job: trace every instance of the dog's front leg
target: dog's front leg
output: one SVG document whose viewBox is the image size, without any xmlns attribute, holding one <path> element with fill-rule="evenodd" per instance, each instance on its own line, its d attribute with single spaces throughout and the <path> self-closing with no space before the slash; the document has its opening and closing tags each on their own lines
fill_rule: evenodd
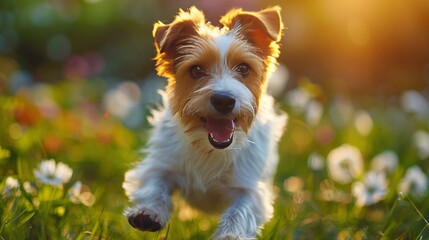
<svg viewBox="0 0 429 240">
<path fill-rule="evenodd" d="M 214 240 L 233 240 L 252 239 L 256 239 L 256 236 L 259 232 L 259 227 L 271 217 L 273 210 L 272 205 L 272 193 L 265 189 L 261 191 L 249 190 L 244 190 L 238 193 L 232 204 L 223 215 L 220 221 L 217 229 L 213 237 Z"/>
<path fill-rule="evenodd" d="M 129 208 L 124 212 L 129 222 L 133 227 L 143 231 L 157 231 L 163 228 L 166 224 L 170 217 L 171 203 L 170 195 L 171 187 L 161 176 L 152 175 L 144 180 L 134 178 L 136 174 L 135 175 L 132 169 L 126 176 L 124 187 L 129 194 L 130 199 L 134 204 L 134 206 Z M 138 188 L 133 189 L 134 185 Z"/>
</svg>

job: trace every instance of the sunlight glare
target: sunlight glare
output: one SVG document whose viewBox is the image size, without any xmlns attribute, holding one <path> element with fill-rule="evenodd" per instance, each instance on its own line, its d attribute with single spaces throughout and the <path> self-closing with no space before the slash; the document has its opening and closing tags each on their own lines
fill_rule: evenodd
<svg viewBox="0 0 429 240">
<path fill-rule="evenodd" d="M 367 24 L 363 21 L 359 19 L 352 19 L 348 21 L 347 28 L 348 35 L 351 41 L 356 45 L 361 47 L 365 46 L 369 43 L 370 39 L 370 32 Z"/>
</svg>

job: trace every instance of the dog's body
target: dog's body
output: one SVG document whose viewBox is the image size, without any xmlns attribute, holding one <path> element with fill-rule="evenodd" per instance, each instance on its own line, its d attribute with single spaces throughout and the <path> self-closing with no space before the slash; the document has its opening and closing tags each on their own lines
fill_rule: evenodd
<svg viewBox="0 0 429 240">
<path fill-rule="evenodd" d="M 272 180 L 278 160 L 277 144 L 286 122 L 286 114 L 276 114 L 273 105 L 273 99 L 265 93 L 266 80 L 278 54 L 278 43 L 280 39 L 282 26 L 278 7 L 255 13 L 233 10 L 221 19 L 224 29 L 216 28 L 205 22 L 204 15 L 194 7 L 187 12 L 180 12 L 173 23 L 167 25 L 160 23 L 155 25 L 154 33 L 157 50 L 158 73 L 168 78 L 169 82 L 164 98 L 164 108 L 154 112 L 153 122 L 154 128 L 148 143 L 145 159 L 135 168 L 126 173 L 124 187 L 127 195 L 135 205 L 125 211 L 131 226 L 144 231 L 156 231 L 165 226 L 169 218 L 171 207 L 170 194 L 178 189 L 191 206 L 209 213 L 224 212 L 213 239 L 238 239 L 253 238 L 258 234 L 260 226 L 272 217 L 273 211 L 272 203 L 273 195 L 271 188 Z"/>
</svg>

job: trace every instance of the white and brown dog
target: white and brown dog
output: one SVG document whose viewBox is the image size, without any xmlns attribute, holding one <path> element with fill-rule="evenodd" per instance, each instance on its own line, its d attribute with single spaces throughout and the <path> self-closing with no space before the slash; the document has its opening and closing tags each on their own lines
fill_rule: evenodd
<svg viewBox="0 0 429 240">
<path fill-rule="evenodd" d="M 134 168 L 126 173 L 123 186 L 133 205 L 124 212 L 133 227 L 143 231 L 157 231 L 163 228 L 169 219 L 172 206 L 170 195 L 178 189 L 190 205 L 208 213 L 224 212 L 213 236 L 214 239 L 247 239 L 256 237 L 262 224 L 269 220 L 273 214 L 272 180 L 278 161 L 277 144 L 286 123 L 286 114 L 276 114 L 273 105 L 273 98 L 266 94 L 267 78 L 275 66 L 279 55 L 279 44 L 283 28 L 279 7 L 270 8 L 257 12 L 247 12 L 240 9 L 232 10 L 220 19 L 223 28 L 215 27 L 205 20 L 203 13 L 193 6 L 187 11 L 180 11 L 171 24 L 156 23 L 153 32 L 157 54 L 157 70 L 159 75 L 168 78 L 168 85 L 164 95 L 165 105 L 162 110 L 154 111 L 153 124 L 154 128 L 147 145 L 145 159 Z"/>
</svg>

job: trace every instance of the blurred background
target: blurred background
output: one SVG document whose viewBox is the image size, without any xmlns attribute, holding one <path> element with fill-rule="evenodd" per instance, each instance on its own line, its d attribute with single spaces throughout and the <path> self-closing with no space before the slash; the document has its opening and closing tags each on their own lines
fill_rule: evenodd
<svg viewBox="0 0 429 240">
<path fill-rule="evenodd" d="M 160 99 L 157 90 L 165 85 L 165 80 L 156 76 L 153 58 L 155 54 L 152 31 L 155 21 L 172 22 L 179 8 L 186 9 L 193 5 L 203 10 L 208 20 L 217 26 L 219 17 L 234 7 L 256 11 L 275 4 L 281 6 L 285 28 L 278 68 L 269 87 L 279 106 L 289 113 L 289 126 L 279 146 L 281 160 L 275 182 L 279 194 L 275 220 L 265 233 L 273 239 L 315 239 L 323 235 L 328 239 L 352 239 L 343 236 L 368 236 L 378 239 L 381 233 L 393 234 L 390 240 L 405 236 L 417 240 L 428 228 L 408 203 L 405 215 L 398 209 L 397 186 L 408 169 L 422 169 L 420 198 L 414 200 L 425 217 L 429 214 L 429 200 L 427 196 L 429 155 L 429 0 L 203 0 L 197 1 L 153 0 L 0 0 L 0 189 L 7 184 L 7 176 L 35 182 L 33 171 L 42 160 L 51 158 L 66 163 L 74 170 L 72 181 L 81 180 L 95 195 L 94 209 L 85 209 L 83 215 L 76 218 L 76 227 L 66 227 L 69 218 L 63 218 L 65 225 L 59 225 L 59 238 L 72 239 L 91 230 L 121 239 L 130 234 L 141 240 L 141 234 L 132 231 L 121 213 L 128 202 L 121 187 L 124 174 L 141 157 L 139 151 L 146 141 L 149 127 L 146 119 L 150 108 L 156 107 Z M 352 144 L 361 152 L 365 170 L 369 170 L 371 159 L 383 151 L 393 152 L 398 161 L 382 202 L 363 202 L 370 207 L 362 212 L 352 206 L 352 182 L 344 185 L 334 182 L 326 167 L 329 163 L 325 159 L 332 150 L 345 143 Z M 183 238 L 206 239 L 215 226 L 215 220 L 209 223 L 204 218 L 190 231 L 187 225 L 181 226 Z M 56 212 L 39 213 L 24 218 L 31 223 L 30 239 L 45 238 L 37 226 L 53 216 L 54 226 L 59 216 Z M 11 212 L 11 219 L 19 219 L 22 210 L 11 211 L 9 203 L 0 201 L 0 237 L 3 227 L 2 213 Z M 10 227 L 11 237 L 18 233 L 27 234 L 29 227 L 22 223 L 22 228 Z M 353 181 L 362 181 L 366 172 L 362 171 Z M 407 216 L 403 220 L 395 220 L 397 216 Z"/>
<path fill-rule="evenodd" d="M 3 0 L 0 4 L 0 18 L 1 88 L 16 90 L 24 81 L 46 82 L 53 83 L 66 80 L 94 78 L 102 78 L 108 80 L 124 80 L 141 81 L 154 72 L 154 53 L 153 40 L 151 35 L 153 23 L 157 21 L 170 22 L 179 8 L 185 9 L 194 4 L 205 11 L 208 19 L 214 24 L 218 24 L 219 17 L 233 7 L 239 7 L 249 10 L 259 10 L 268 6 L 277 5 L 282 6 L 284 22 L 286 27 L 280 62 L 285 64 L 289 71 L 291 80 L 306 77 L 322 86 L 325 91 L 354 98 L 360 98 L 368 96 L 372 98 L 383 98 L 398 94 L 407 89 L 417 89 L 426 90 L 429 82 L 429 2 L 424 0 L 399 1 L 377 0 L 320 0 L 316 1 L 298 0 L 281 1 L 241 0 L 202 1 L 136 0 L 119 1 L 109 0 L 36 0 L 32 1 L 18 0 Z"/>
</svg>

